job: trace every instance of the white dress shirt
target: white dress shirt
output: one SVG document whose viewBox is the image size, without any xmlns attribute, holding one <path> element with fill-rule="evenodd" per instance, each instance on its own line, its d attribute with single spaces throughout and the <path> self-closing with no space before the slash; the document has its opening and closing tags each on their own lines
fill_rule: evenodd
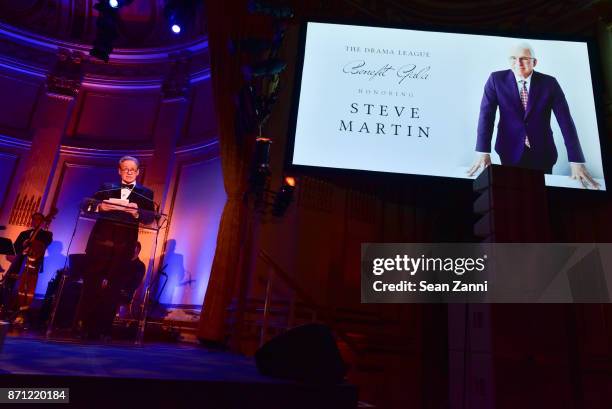
<svg viewBox="0 0 612 409">
<path fill-rule="evenodd" d="M 135 182 L 132 184 L 134 185 L 132 189 L 125 188 L 121 188 L 121 199 L 123 200 L 127 200 L 132 191 L 136 186 Z M 122 181 L 121 183 L 123 184 L 126 183 Z"/>
<path fill-rule="evenodd" d="M 523 82 L 521 81 L 525 81 L 525 84 L 527 89 L 527 93 L 529 94 L 531 81 L 532 73 L 526 78 L 524 78 L 515 74 L 515 76 L 519 93 L 519 97 L 523 86 Z"/>
</svg>

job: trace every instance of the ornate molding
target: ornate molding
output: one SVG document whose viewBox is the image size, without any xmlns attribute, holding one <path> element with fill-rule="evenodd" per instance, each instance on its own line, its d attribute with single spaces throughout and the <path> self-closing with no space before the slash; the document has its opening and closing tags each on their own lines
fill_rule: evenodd
<svg viewBox="0 0 612 409">
<path fill-rule="evenodd" d="M 30 150 L 32 143 L 30 140 L 26 140 L 7 136 L 0 134 L 0 147 L 9 147 L 27 150 Z"/>
<path fill-rule="evenodd" d="M 191 84 L 193 84 L 197 82 L 210 79 L 211 75 L 211 71 L 210 67 L 208 67 L 199 72 L 195 72 L 191 74 Z"/>
<path fill-rule="evenodd" d="M 191 58 L 190 52 L 186 51 L 173 56 L 173 62 L 169 72 L 164 79 L 162 86 L 162 94 L 165 99 L 172 99 L 186 97 L 188 92 L 191 76 L 190 74 Z"/>
<path fill-rule="evenodd" d="M 187 43 L 157 48 L 129 49 L 117 49 L 111 54 L 109 64 L 92 59 L 88 55 L 91 45 L 47 38 L 4 24 L 0 22 L 0 66 L 28 76 L 45 77 L 49 74 L 57 76 L 57 80 L 51 80 L 53 86 L 57 85 L 62 91 L 58 93 L 74 94 L 76 87 L 76 72 L 70 71 L 79 66 L 76 62 L 80 61 L 82 77 L 81 85 L 104 87 L 119 87 L 135 89 L 144 88 L 160 88 L 170 72 L 174 70 L 177 56 L 186 54 L 190 55 L 188 73 L 189 77 L 199 76 L 201 72 L 210 70 L 210 62 L 207 37 L 202 37 Z M 67 58 L 63 61 L 58 61 L 58 56 Z"/>
<path fill-rule="evenodd" d="M 81 86 L 83 75 L 82 67 L 83 55 L 80 51 L 71 51 L 60 48 L 58 55 L 58 60 L 55 66 L 47 76 L 47 89 L 49 94 L 55 94 L 66 97 L 73 97 L 77 96 Z"/>
<path fill-rule="evenodd" d="M 187 145 L 181 146 L 176 148 L 175 153 L 177 156 L 194 154 L 211 150 L 219 150 L 219 142 L 218 137 L 214 137 L 216 138 L 203 143 L 198 143 Z"/>
<path fill-rule="evenodd" d="M 47 92 L 46 95 L 50 97 L 58 100 L 69 101 L 74 101 L 75 96 L 52 92 Z"/>
<path fill-rule="evenodd" d="M 12 25 L 23 28 L 44 36 L 66 40 L 79 39 L 85 43 L 92 43 L 95 36 L 97 13 L 93 7 L 97 0 L 19 0 L 17 1 L 0 1 L 0 15 L 4 21 Z M 205 35 L 207 31 L 205 13 L 201 12 L 193 16 L 193 23 L 178 37 L 171 33 L 168 27 L 164 12 L 165 1 L 159 0 L 140 0 L 123 6 L 119 11 L 120 18 L 117 27 L 119 35 L 116 42 L 116 46 L 135 48 L 178 44 Z"/>
<path fill-rule="evenodd" d="M 32 213 L 39 211 L 42 198 L 40 195 L 33 195 L 23 191 L 18 194 L 10 213 L 9 224 L 19 226 L 29 226 Z"/>
<path fill-rule="evenodd" d="M 64 156 L 101 159 L 115 158 L 126 155 L 133 155 L 142 158 L 152 158 L 154 153 L 154 149 L 104 149 L 77 147 L 76 146 L 62 145 L 60 148 L 60 154 Z M 174 153 L 178 156 L 198 154 L 213 151 L 218 151 L 219 147 L 219 143 L 218 138 L 201 143 L 196 143 L 184 146 L 177 147 Z"/>
<path fill-rule="evenodd" d="M 88 148 L 64 145 L 60 146 L 60 154 L 66 156 L 86 158 L 107 159 L 120 157 L 126 155 L 133 155 L 142 158 L 151 158 L 153 155 L 153 149 L 108 149 Z"/>
</svg>

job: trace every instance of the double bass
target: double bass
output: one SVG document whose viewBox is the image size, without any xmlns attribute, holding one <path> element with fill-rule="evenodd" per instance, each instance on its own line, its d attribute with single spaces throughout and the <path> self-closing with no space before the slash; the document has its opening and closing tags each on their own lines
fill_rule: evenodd
<svg viewBox="0 0 612 409">
<path fill-rule="evenodd" d="M 47 245 L 48 244 L 38 239 L 40 232 L 44 229 L 48 229 L 51 222 L 55 217 L 58 211 L 54 207 L 32 231 L 29 238 L 24 241 L 23 246 L 23 251 L 16 256 L 3 279 L 3 300 L 4 308 L 14 312 L 18 312 L 28 308 L 33 300 L 35 290 Z M 20 283 L 16 292 L 14 287 L 17 281 Z"/>
</svg>

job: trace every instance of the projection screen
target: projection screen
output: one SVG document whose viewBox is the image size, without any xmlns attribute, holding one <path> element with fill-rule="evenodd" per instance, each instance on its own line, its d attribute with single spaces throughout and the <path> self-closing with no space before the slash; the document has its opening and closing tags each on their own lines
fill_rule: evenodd
<svg viewBox="0 0 612 409">
<path fill-rule="evenodd" d="M 470 178 L 468 170 L 483 153 L 489 153 L 492 163 L 521 167 L 525 163 L 545 169 L 547 186 L 584 188 L 580 181 L 570 178 L 573 165 L 577 170 L 582 166 L 605 191 L 605 184 L 587 42 L 531 39 L 308 22 L 306 29 L 303 59 L 300 78 L 291 155 L 291 165 L 463 178 Z"/>
</svg>

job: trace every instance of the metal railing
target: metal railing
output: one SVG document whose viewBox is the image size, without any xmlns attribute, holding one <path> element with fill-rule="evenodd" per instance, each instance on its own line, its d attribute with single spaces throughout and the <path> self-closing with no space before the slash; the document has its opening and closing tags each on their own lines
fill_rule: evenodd
<svg viewBox="0 0 612 409">
<path fill-rule="evenodd" d="M 296 302 L 299 301 L 306 305 L 306 308 L 312 311 L 311 322 L 320 322 L 330 327 L 341 341 L 345 343 L 354 354 L 361 355 L 362 351 L 349 336 L 348 334 L 335 325 L 331 311 L 329 307 L 319 305 L 299 284 L 299 283 L 284 270 L 264 251 L 260 249 L 259 257 L 268 267 L 268 275 L 264 302 L 263 315 L 259 342 L 261 347 L 264 343 L 269 324 L 272 301 L 273 289 L 273 279 L 276 277 L 296 295 L 290 299 L 287 323 L 288 328 L 292 327 L 294 323 L 296 310 Z"/>
</svg>

